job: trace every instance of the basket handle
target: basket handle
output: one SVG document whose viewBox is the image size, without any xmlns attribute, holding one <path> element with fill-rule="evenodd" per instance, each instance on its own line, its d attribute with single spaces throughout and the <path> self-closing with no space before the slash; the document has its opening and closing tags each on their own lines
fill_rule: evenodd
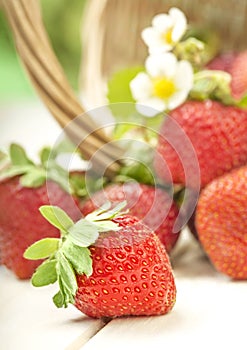
<svg viewBox="0 0 247 350">
<path fill-rule="evenodd" d="M 53 51 L 43 24 L 39 3 L 37 0 L 1 0 L 14 35 L 17 50 L 27 72 L 32 82 L 38 93 L 54 117 L 63 128 L 66 127 L 66 131 L 69 137 L 78 144 L 83 155 L 86 159 L 90 159 L 93 155 L 93 165 L 95 169 L 106 169 L 105 174 L 110 177 L 117 172 L 120 166 L 119 159 L 123 152 L 116 144 L 113 145 L 105 134 L 84 111 L 69 83 Z M 74 123 L 70 123 L 73 119 Z"/>
</svg>

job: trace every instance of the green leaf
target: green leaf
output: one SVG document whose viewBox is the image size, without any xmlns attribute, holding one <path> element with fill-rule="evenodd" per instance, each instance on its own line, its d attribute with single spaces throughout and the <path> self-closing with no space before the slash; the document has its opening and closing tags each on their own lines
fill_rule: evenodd
<svg viewBox="0 0 247 350">
<path fill-rule="evenodd" d="M 67 300 L 71 302 L 72 298 L 72 296 L 74 297 L 78 288 L 75 273 L 71 264 L 62 252 L 57 253 L 57 272 L 61 279 L 61 283 L 63 288 L 63 292 L 65 293 L 66 297 Z"/>
<path fill-rule="evenodd" d="M 53 298 L 53 301 L 56 306 L 56 307 L 61 308 L 64 306 L 64 297 L 61 291 L 58 292 L 58 294 L 57 292 Z"/>
<path fill-rule="evenodd" d="M 116 118 L 120 117 L 122 120 L 123 116 L 125 118 L 136 112 L 135 107 L 134 101 L 129 85 L 131 80 L 140 72 L 144 71 L 144 67 L 137 66 L 139 67 L 132 67 L 126 68 L 116 72 L 108 82 L 108 92 L 107 96 L 109 101 L 111 110 Z M 121 102 L 132 102 L 125 104 L 121 104 Z"/>
<path fill-rule="evenodd" d="M 33 167 L 32 165 L 15 165 L 17 166 L 12 166 L 1 172 L 0 179 L 0 181 L 5 180 L 5 179 L 17 176 L 22 175 L 29 172 L 30 171 L 32 171 Z"/>
<path fill-rule="evenodd" d="M 13 165 L 34 165 L 34 163 L 28 158 L 24 149 L 19 145 L 14 143 L 10 145 L 10 155 L 11 161 Z"/>
<path fill-rule="evenodd" d="M 33 167 L 33 169 L 29 169 L 31 170 L 25 174 L 20 178 L 20 182 L 23 187 L 33 188 L 42 186 L 45 183 L 46 179 L 46 174 L 45 170 L 41 168 L 37 168 Z"/>
<path fill-rule="evenodd" d="M 68 238 L 76 245 L 82 247 L 87 247 L 94 243 L 97 239 L 99 235 L 99 233 L 96 225 L 89 221 L 85 219 L 82 219 L 69 228 L 68 233 L 69 231 Z"/>
<path fill-rule="evenodd" d="M 0 162 L 7 159 L 8 157 L 8 155 L 4 152 L 0 150 Z"/>
<path fill-rule="evenodd" d="M 72 265 L 75 270 L 78 274 L 85 274 L 89 276 L 93 273 L 92 266 L 92 260 L 90 255 L 90 251 L 88 248 L 84 247 L 80 247 L 67 240 L 63 245 L 62 250 L 64 254 L 69 261 Z"/>
<path fill-rule="evenodd" d="M 74 299 L 74 298 L 70 291 L 66 286 L 60 274 L 58 274 L 58 282 L 60 290 L 60 292 L 62 296 L 63 300 L 63 305 L 61 306 L 67 307 L 69 303 L 73 303 Z"/>
<path fill-rule="evenodd" d="M 70 193 L 70 189 L 69 174 L 66 170 L 59 166 L 53 159 L 49 159 L 49 160 L 46 165 L 47 174 L 47 178 L 54 181 L 55 182 L 61 186 L 66 192 Z"/>
<path fill-rule="evenodd" d="M 108 84 L 108 93 L 107 97 L 108 97 L 110 103 L 123 102 L 134 102 L 134 100 L 131 93 L 129 84 L 131 80 L 133 80 L 136 75 L 141 72 L 144 71 L 144 67 L 139 66 L 137 67 L 131 67 L 120 70 L 115 73 L 109 81 Z"/>
<path fill-rule="evenodd" d="M 34 260 L 44 259 L 51 256 L 52 255 L 58 250 L 59 246 L 60 239 L 56 238 L 45 238 L 36 242 L 26 249 L 23 256 L 27 259 Z"/>
<path fill-rule="evenodd" d="M 60 230 L 64 232 L 67 232 L 69 228 L 73 226 L 75 224 L 74 223 L 70 217 L 60 208 L 55 206 L 51 206 L 45 205 L 46 206 L 41 206 L 39 209 L 43 217 L 54 226 Z"/>
<path fill-rule="evenodd" d="M 108 220 L 104 220 L 102 221 L 95 221 L 95 225 L 97 226 L 98 232 L 99 232 L 116 231 L 120 229 L 119 225 L 118 224 L 113 222 L 113 221 Z"/>
<path fill-rule="evenodd" d="M 214 70 L 202 70 L 194 75 L 194 83 L 193 87 L 190 92 L 190 98 L 200 100 L 212 99 L 217 100 L 227 105 L 234 105 L 236 102 L 232 96 L 230 84 L 231 80 L 231 76 L 226 72 Z"/>
<path fill-rule="evenodd" d="M 120 177 L 116 177 L 120 179 L 122 175 L 123 176 L 130 180 L 136 180 L 137 182 L 149 185 L 153 185 L 155 184 L 155 180 L 153 175 L 149 167 L 142 163 L 136 162 L 134 162 L 129 165 L 125 165 L 121 168 L 119 173 Z"/>
<path fill-rule="evenodd" d="M 111 209 L 112 203 L 110 201 L 106 201 L 101 207 L 95 210 L 91 213 L 87 215 L 87 218 L 90 220 L 95 220 L 96 217 L 101 214 Z"/>
<path fill-rule="evenodd" d="M 96 210 L 96 215 L 95 216 L 95 212 L 93 212 L 87 215 L 85 219 L 88 220 L 95 222 L 97 225 L 97 221 L 108 220 L 109 220 L 120 214 L 121 211 L 126 207 L 127 203 L 126 201 L 123 201 L 119 203 L 111 209 L 109 210 L 105 210 L 102 212 L 98 214 Z M 101 208 L 102 210 L 102 207 Z"/>
<path fill-rule="evenodd" d="M 35 272 L 32 277 L 32 282 L 33 286 L 38 287 L 39 287 L 55 283 L 57 280 L 56 264 L 56 260 L 47 260 L 40 265 Z"/>
<path fill-rule="evenodd" d="M 46 167 L 46 165 L 48 161 L 51 154 L 51 148 L 49 147 L 45 147 L 41 150 L 40 155 L 40 159 L 43 166 Z"/>
<path fill-rule="evenodd" d="M 240 108 L 246 108 L 247 106 L 247 93 L 246 96 L 245 94 L 237 104 Z"/>
<path fill-rule="evenodd" d="M 88 192 L 86 184 L 85 175 L 82 173 L 72 173 L 69 178 L 70 182 L 71 190 L 72 188 L 72 193 L 76 194 L 79 197 L 84 197 L 88 195 Z"/>
</svg>

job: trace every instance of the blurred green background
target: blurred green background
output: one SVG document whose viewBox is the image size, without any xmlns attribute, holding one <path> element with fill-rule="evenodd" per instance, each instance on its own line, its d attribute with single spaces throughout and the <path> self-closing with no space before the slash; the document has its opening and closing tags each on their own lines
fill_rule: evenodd
<svg viewBox="0 0 247 350">
<path fill-rule="evenodd" d="M 80 29 L 83 12 L 86 0 L 40 0 L 43 15 L 43 19 L 54 50 L 59 60 L 62 65 L 69 80 L 75 90 L 78 90 L 78 80 L 81 52 L 81 46 Z M 17 56 L 11 32 L 2 10 L 0 10 L 0 101 L 6 101 L 16 99 L 28 98 L 34 95 L 35 93 Z"/>
</svg>

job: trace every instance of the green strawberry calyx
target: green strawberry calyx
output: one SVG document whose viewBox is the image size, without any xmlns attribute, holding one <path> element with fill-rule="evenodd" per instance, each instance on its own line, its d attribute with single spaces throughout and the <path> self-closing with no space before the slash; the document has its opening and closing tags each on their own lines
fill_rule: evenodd
<svg viewBox="0 0 247 350">
<path fill-rule="evenodd" d="M 122 214 L 122 210 L 126 205 L 126 201 L 118 203 L 113 209 L 111 203 L 107 202 L 100 208 L 89 214 L 75 223 L 72 220 L 63 210 L 55 206 L 43 206 L 39 208 L 42 215 L 47 221 L 60 230 L 61 235 L 60 238 L 45 238 L 36 242 L 26 249 L 23 256 L 27 259 L 33 260 L 46 259 L 36 270 L 32 277 L 32 284 L 37 287 L 53 284 L 57 281 L 59 286 L 59 292 L 52 298 L 57 307 L 67 307 L 69 303 L 74 304 L 76 292 L 78 287 L 77 285 L 76 274 L 89 276 L 93 273 L 92 260 L 89 247 L 95 243 L 101 232 L 116 231 L 120 229 L 117 223 L 113 222 L 112 219 Z"/>
<path fill-rule="evenodd" d="M 226 105 L 231 105 L 239 107 L 243 107 L 243 108 L 247 106 L 247 96 L 244 96 L 241 100 L 237 100 L 232 96 L 231 85 L 230 86 L 232 78 L 230 74 L 226 72 L 219 70 L 202 70 L 194 74 L 194 83 L 189 95 L 191 99 L 202 100 L 210 99 L 219 101 Z"/>
<path fill-rule="evenodd" d="M 40 153 L 40 164 L 36 164 L 31 160 L 28 157 L 23 147 L 17 144 L 11 143 L 9 150 L 9 158 L 10 162 L 9 166 L 5 167 L 0 173 L 0 181 L 11 178 L 16 176 L 20 176 L 20 182 L 23 187 L 34 188 L 42 186 L 47 180 L 51 180 L 55 182 L 61 186 L 64 190 L 68 192 L 73 193 L 73 189 L 71 185 L 69 180 L 68 173 L 65 169 L 58 165 L 56 161 L 57 152 L 52 150 L 48 147 L 43 148 Z"/>
</svg>

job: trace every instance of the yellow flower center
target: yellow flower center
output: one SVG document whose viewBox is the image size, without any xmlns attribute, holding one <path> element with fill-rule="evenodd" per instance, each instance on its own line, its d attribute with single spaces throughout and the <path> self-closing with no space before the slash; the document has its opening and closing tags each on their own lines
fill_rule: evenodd
<svg viewBox="0 0 247 350">
<path fill-rule="evenodd" d="M 166 43 L 171 45 L 173 44 L 172 35 L 173 28 L 170 28 L 170 29 L 166 31 L 163 35 L 163 37 Z"/>
<path fill-rule="evenodd" d="M 153 83 L 154 91 L 154 95 L 157 96 L 162 99 L 166 99 L 170 97 L 175 93 L 176 89 L 176 87 L 173 81 L 164 77 L 160 78 L 158 78 L 154 79 Z"/>
</svg>

